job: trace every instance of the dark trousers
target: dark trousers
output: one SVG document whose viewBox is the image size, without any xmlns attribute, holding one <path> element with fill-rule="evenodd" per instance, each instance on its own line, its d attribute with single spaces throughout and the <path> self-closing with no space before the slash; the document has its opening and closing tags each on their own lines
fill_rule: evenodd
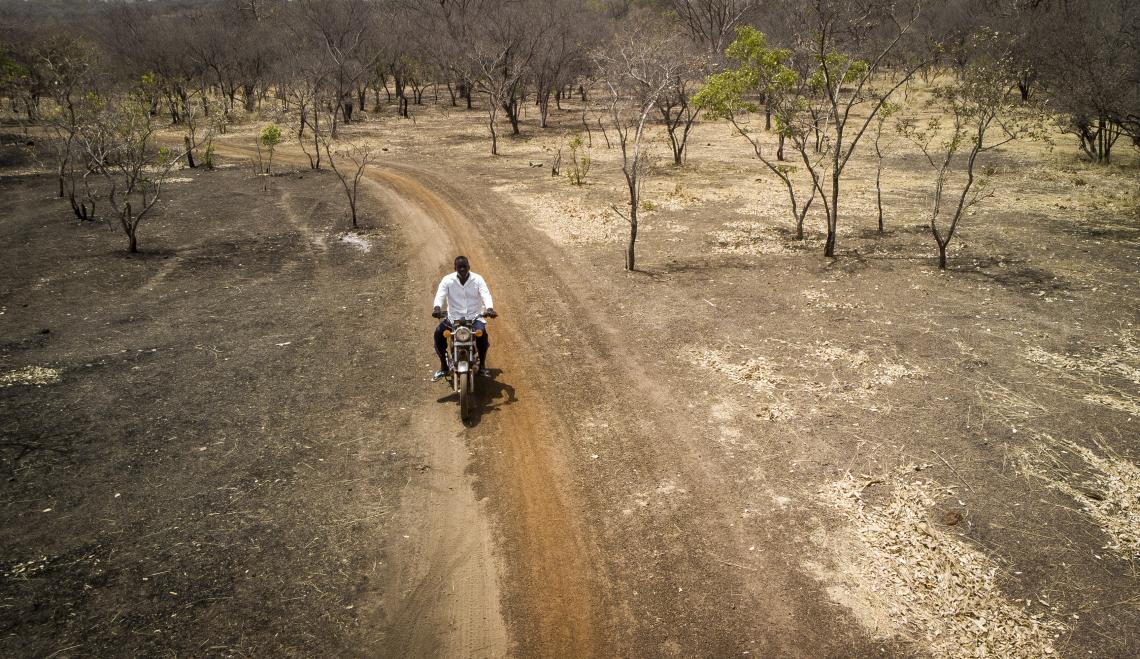
<svg viewBox="0 0 1140 659">
<path fill-rule="evenodd" d="M 449 321 L 445 318 L 437 327 L 434 334 L 434 340 L 436 353 L 440 360 L 441 370 L 447 370 L 447 361 L 446 357 L 448 345 L 448 341 L 443 333 L 445 329 L 451 329 L 452 327 Z M 489 345 L 489 339 L 485 323 L 481 320 L 474 323 L 473 330 L 482 330 L 482 336 L 476 336 L 475 341 L 480 363 L 484 367 L 486 367 L 486 358 Z"/>
</svg>

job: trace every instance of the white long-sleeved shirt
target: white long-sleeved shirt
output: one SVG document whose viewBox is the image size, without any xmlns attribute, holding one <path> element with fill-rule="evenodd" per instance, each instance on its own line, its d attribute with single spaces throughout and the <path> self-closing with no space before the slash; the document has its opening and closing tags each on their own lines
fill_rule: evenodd
<svg viewBox="0 0 1140 659">
<path fill-rule="evenodd" d="M 472 320 L 479 318 L 487 308 L 493 308 L 493 303 L 491 295 L 484 279 L 479 275 L 473 272 L 469 272 L 466 283 L 460 283 L 457 273 L 453 272 L 442 278 L 437 290 L 434 302 L 434 306 L 443 308 L 445 301 L 449 320 L 461 319 Z"/>
</svg>

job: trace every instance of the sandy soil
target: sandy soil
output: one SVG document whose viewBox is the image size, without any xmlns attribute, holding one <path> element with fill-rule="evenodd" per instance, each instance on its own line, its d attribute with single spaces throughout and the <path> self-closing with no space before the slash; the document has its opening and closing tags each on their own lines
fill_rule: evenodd
<svg viewBox="0 0 1140 659">
<path fill-rule="evenodd" d="M 723 125 L 700 124 L 685 168 L 660 167 L 649 183 L 638 273 L 621 270 L 624 227 L 605 209 L 621 202 L 617 157 L 594 129 L 591 172 L 584 187 L 550 175 L 552 157 L 578 128 L 575 109 L 556 115 L 554 128 L 503 141 L 501 158 L 492 158 L 481 114 L 415 107 L 416 123 L 381 116 L 347 128 L 342 136 L 388 149 L 367 178 L 364 230 L 345 241 L 344 202 L 330 173 L 310 173 L 292 146 L 277 155 L 288 175 L 256 177 L 247 169 L 188 172 L 142 231 L 143 257 L 124 258 L 120 235 L 69 220 L 45 176 L 5 178 L 3 308 L 3 456 L 11 474 L 6 486 L 0 648 L 17 655 L 129 653 L 453 656 L 964 656 L 1132 656 L 1140 649 L 1136 567 L 1137 435 L 1140 353 L 1135 327 L 1139 232 L 1135 162 L 1106 169 L 1082 165 L 1070 148 L 1020 145 L 996 155 L 996 195 L 967 220 L 952 252 L 952 270 L 939 273 L 923 215 L 926 179 L 913 155 L 899 149 L 888 161 L 887 235 L 876 234 L 872 161 L 854 164 L 836 261 L 823 259 L 817 217 L 804 244 L 791 241 L 782 194 Z M 459 251 L 489 280 L 502 317 L 491 326 L 493 378 L 482 382 L 475 419 L 464 427 L 444 385 L 431 383 L 429 296 Z M 237 130 L 221 151 L 233 163 L 250 152 Z"/>
</svg>

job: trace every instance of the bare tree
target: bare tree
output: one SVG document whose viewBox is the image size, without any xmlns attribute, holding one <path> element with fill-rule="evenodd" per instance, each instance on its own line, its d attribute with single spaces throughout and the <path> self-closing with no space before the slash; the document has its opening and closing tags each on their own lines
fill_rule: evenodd
<svg viewBox="0 0 1140 659">
<path fill-rule="evenodd" d="M 921 124 L 912 118 L 899 121 L 899 132 L 917 145 L 935 173 L 930 218 L 930 228 L 938 249 L 939 269 L 946 269 L 947 262 L 946 251 L 964 215 L 981 201 L 992 195 L 988 182 L 990 171 L 983 167 L 980 178 L 976 176 L 979 156 L 1018 138 L 1033 134 L 1033 121 L 1017 121 L 1018 102 L 1010 95 L 1017 83 L 1016 69 L 1010 59 L 978 59 L 959 70 L 956 82 L 933 89 L 932 103 L 940 110 L 949 109 L 952 117 L 948 126 L 944 126 L 938 116 Z M 994 128 L 998 129 L 1000 137 L 987 143 Z"/>
<path fill-rule="evenodd" d="M 608 93 L 609 118 L 617 135 L 622 154 L 622 170 L 628 191 L 628 210 L 624 214 L 614 205 L 613 210 L 630 224 L 630 232 L 625 257 L 625 269 L 632 271 L 636 269 L 636 246 L 641 188 L 651 169 L 651 162 L 644 139 L 649 117 L 678 74 L 681 64 L 672 58 L 661 57 L 657 54 L 670 48 L 679 37 L 675 32 L 667 31 L 659 24 L 649 21 L 634 20 L 618 31 L 609 47 L 595 51 L 594 58 L 602 81 Z"/>
<path fill-rule="evenodd" d="M 85 95 L 93 80 L 93 55 L 89 47 L 71 37 L 47 36 L 34 54 L 43 72 L 47 88 L 54 102 L 54 107 L 42 113 L 42 117 L 55 138 L 53 145 L 55 150 L 59 198 L 67 197 L 77 218 L 84 220 L 93 219 L 93 212 L 77 193 L 77 183 L 90 173 L 83 154 L 77 143 L 77 137 L 87 104 Z"/>
<path fill-rule="evenodd" d="M 301 0 L 297 5 L 294 20 L 294 33 L 305 34 L 328 64 L 329 72 L 330 106 L 340 111 L 332 113 L 330 131 L 335 137 L 340 116 L 346 124 L 351 121 L 353 106 L 351 95 L 358 82 L 372 70 L 379 56 L 379 51 L 375 48 L 373 4 L 364 0 Z"/>
<path fill-rule="evenodd" d="M 359 183 L 368 165 L 375 160 L 375 151 L 367 145 L 335 145 L 326 136 L 322 136 L 321 141 L 327 155 L 329 164 L 341 183 L 349 204 L 351 216 L 351 227 L 358 228 L 357 204 L 359 187 Z"/>
<path fill-rule="evenodd" d="M 100 99 L 90 120 L 84 123 L 78 135 L 93 169 L 103 178 L 107 201 L 113 210 L 119 225 L 128 238 L 129 253 L 138 253 L 137 231 L 140 225 L 159 200 L 163 182 L 170 172 L 187 153 L 154 146 L 156 126 L 149 110 L 149 102 L 133 94 L 121 98 Z"/>
<path fill-rule="evenodd" d="M 892 118 L 900 109 L 899 105 L 889 102 L 884 104 L 876 118 L 874 138 L 872 143 L 876 159 L 876 174 L 875 178 L 878 231 L 881 235 L 885 232 L 884 223 L 884 213 L 882 197 L 882 177 L 885 155 L 884 151 L 889 148 L 889 144 L 883 140 L 884 128 L 888 120 Z"/>
<path fill-rule="evenodd" d="M 694 50 L 691 44 L 682 39 L 676 39 L 668 50 L 663 50 L 657 53 L 658 57 L 673 58 L 677 64 L 677 71 L 666 91 L 657 102 L 657 108 L 664 122 L 672 153 L 674 165 L 680 166 L 684 163 L 689 134 L 701 111 L 701 105 L 692 101 L 694 81 L 700 78 L 708 63 L 708 58 Z"/>
<path fill-rule="evenodd" d="M 736 28 L 744 23 L 760 4 L 759 0 L 670 0 L 671 7 L 696 42 L 703 45 L 708 56 L 714 61 L 722 56 L 728 44 L 733 38 Z"/>
</svg>

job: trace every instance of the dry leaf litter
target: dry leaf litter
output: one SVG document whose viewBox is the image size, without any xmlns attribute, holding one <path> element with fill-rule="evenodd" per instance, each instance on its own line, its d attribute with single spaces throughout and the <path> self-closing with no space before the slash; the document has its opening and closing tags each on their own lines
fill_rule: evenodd
<svg viewBox="0 0 1140 659">
<path fill-rule="evenodd" d="M 716 251 L 724 253 L 755 255 L 779 254 L 808 249 L 822 248 L 822 242 L 817 239 L 792 240 L 788 237 L 787 232 L 776 227 L 755 222 L 738 221 L 726 223 L 723 229 L 710 232 L 709 237 Z"/>
<path fill-rule="evenodd" d="M 725 352 L 707 348 L 694 347 L 682 351 L 682 358 L 698 366 L 727 376 L 732 382 L 749 387 L 754 393 L 767 397 L 769 401 L 759 414 L 771 420 L 785 420 L 795 417 L 795 412 L 789 404 L 776 396 L 777 387 L 784 384 L 784 378 L 776 373 L 776 369 L 769 361 L 762 357 L 752 357 L 742 361 L 734 360 Z"/>
<path fill-rule="evenodd" d="M 843 580 L 833 598 L 849 606 L 871 607 L 883 613 L 874 617 L 880 634 L 908 637 L 934 657 L 1043 657 L 1057 654 L 1053 642 L 1065 627 L 1042 612 L 1035 613 L 1004 596 L 997 585 L 999 569 L 993 560 L 961 539 L 933 525 L 927 518 L 937 499 L 953 492 L 919 476 L 920 468 L 910 464 L 881 477 L 857 479 L 850 476 L 827 487 L 820 495 L 829 505 L 846 514 L 858 541 L 846 545 L 852 555 L 838 557 L 849 564 L 826 576 Z M 862 496 L 871 484 L 889 488 L 891 497 L 880 504 L 869 504 Z M 843 542 L 826 542 L 826 549 L 834 552 Z M 859 615 L 866 622 L 871 616 Z"/>
</svg>

